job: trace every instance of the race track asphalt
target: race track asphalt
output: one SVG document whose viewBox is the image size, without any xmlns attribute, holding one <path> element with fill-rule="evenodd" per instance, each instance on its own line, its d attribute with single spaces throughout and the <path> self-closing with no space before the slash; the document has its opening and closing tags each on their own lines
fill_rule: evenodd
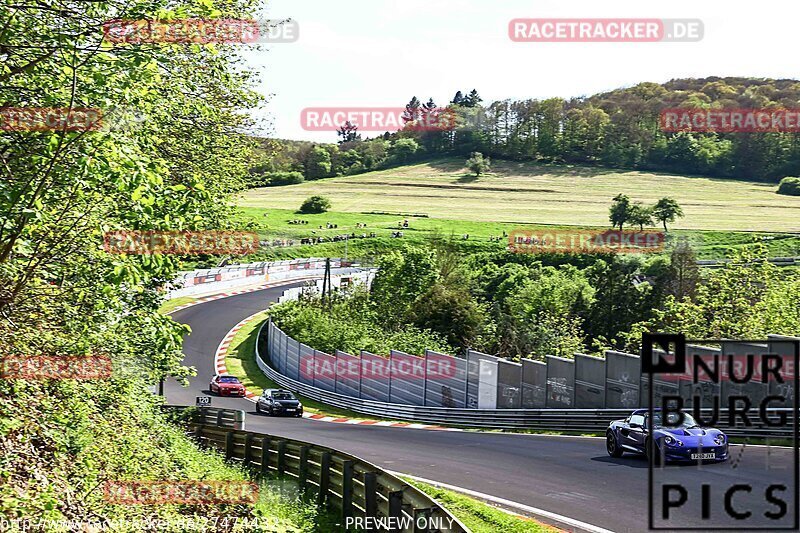
<svg viewBox="0 0 800 533">
<path fill-rule="evenodd" d="M 240 409 L 247 411 L 247 429 L 328 446 L 350 453 L 385 468 L 481 492 L 555 513 L 613 531 L 626 532 L 646 531 L 648 527 L 648 469 L 646 459 L 627 455 L 619 459 L 608 458 L 603 439 L 480 432 L 450 432 L 339 424 L 292 418 L 273 418 L 255 414 L 253 403 L 243 399 L 213 397 L 212 406 Z M 168 404 L 194 405 L 196 396 L 207 394 L 208 382 L 213 373 L 213 356 L 223 337 L 241 320 L 268 307 L 289 285 L 225 298 L 194 306 L 173 314 L 174 320 L 191 325 L 192 332 L 184 341 L 185 364 L 197 367 L 198 374 L 187 389 L 172 381 L 164 385 Z M 791 479 L 793 452 L 786 448 L 742 447 L 732 446 L 732 456 L 742 460 L 710 465 L 670 466 L 662 471 L 672 481 L 695 487 L 701 482 L 710 484 L 713 501 L 711 505 L 713 523 L 723 519 L 722 491 L 734 483 L 749 483 L 755 488 L 751 494 L 738 493 L 733 500 L 738 508 L 749 508 L 757 515 L 776 508 L 764 502 L 763 486 L 780 479 Z M 669 527 L 699 525 L 699 495 L 693 491 L 684 510 L 697 512 L 691 517 L 674 515 Z M 792 501 L 792 484 L 786 501 Z"/>
</svg>

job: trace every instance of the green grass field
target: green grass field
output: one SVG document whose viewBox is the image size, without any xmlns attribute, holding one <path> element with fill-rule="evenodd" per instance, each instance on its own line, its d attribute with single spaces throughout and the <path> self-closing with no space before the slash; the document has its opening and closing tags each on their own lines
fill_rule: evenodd
<svg viewBox="0 0 800 533">
<path fill-rule="evenodd" d="M 772 257 L 800 255 L 800 198 L 781 196 L 774 192 L 775 186 L 748 182 L 633 172 L 615 172 L 598 169 L 497 162 L 490 177 L 466 177 L 458 162 L 452 160 L 404 167 L 355 176 L 326 179 L 290 186 L 255 189 L 247 192 L 241 197 L 239 222 L 269 239 L 370 233 L 375 232 L 379 238 L 351 240 L 347 245 L 349 257 L 374 257 L 404 242 L 420 243 L 434 234 L 453 238 L 467 250 L 500 249 L 508 244 L 506 239 L 490 243 L 490 237 L 497 237 L 519 228 L 552 227 L 608 227 L 607 216 L 611 198 L 619 192 L 625 192 L 634 200 L 652 203 L 660 196 L 674 196 L 683 206 L 686 216 L 670 229 L 668 239 L 688 237 L 702 259 L 726 258 L 733 249 L 765 243 Z M 259 258 L 344 255 L 344 243 L 329 243 L 319 245 L 269 249 L 259 254 Z M 304 199 L 313 194 L 322 194 L 332 199 L 332 212 L 314 215 L 298 215 L 296 209 Z M 391 239 L 391 234 L 405 218 L 411 222 L 402 239 Z M 293 219 L 307 220 L 309 224 L 299 225 L 288 224 Z M 337 228 L 327 229 L 326 223 L 337 224 Z M 460 240 L 463 234 L 469 234 L 469 241 Z"/>
<path fill-rule="evenodd" d="M 686 216 L 674 225 L 679 229 L 778 232 L 800 232 L 800 198 L 776 194 L 777 185 L 751 182 L 633 171 L 623 171 L 568 165 L 545 165 L 499 161 L 494 162 L 491 173 L 477 178 L 467 173 L 462 160 L 453 158 L 352 176 L 312 181 L 297 185 L 249 190 L 240 200 L 240 206 L 275 209 L 296 209 L 308 195 L 321 194 L 330 198 L 335 212 L 344 213 L 388 212 L 425 214 L 432 218 L 469 222 L 500 223 L 513 225 L 525 223 L 594 226 L 608 226 L 608 206 L 617 193 L 626 193 L 632 200 L 650 204 L 665 196 L 673 197 L 682 205 Z M 471 232 L 466 226 L 457 233 Z"/>
</svg>

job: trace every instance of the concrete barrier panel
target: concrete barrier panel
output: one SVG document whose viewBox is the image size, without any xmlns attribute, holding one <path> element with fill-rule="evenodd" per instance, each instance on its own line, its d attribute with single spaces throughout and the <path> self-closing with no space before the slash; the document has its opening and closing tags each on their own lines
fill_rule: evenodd
<svg viewBox="0 0 800 533">
<path fill-rule="evenodd" d="M 640 393 L 641 360 L 639 356 L 615 351 L 605 351 L 606 363 L 606 408 L 615 408 L 635 409 L 641 406 Z"/>
<path fill-rule="evenodd" d="M 389 359 L 362 350 L 361 355 L 361 398 L 371 400 L 385 402 L 389 402 L 389 396 L 391 368 Z"/>
<path fill-rule="evenodd" d="M 390 355 L 391 369 L 390 402 L 395 403 L 420 406 L 424 405 L 426 363 L 424 358 L 415 356 L 402 352 L 391 350 Z"/>
<path fill-rule="evenodd" d="M 468 408 L 478 408 L 479 402 L 479 391 L 481 379 L 481 361 L 487 361 L 495 364 L 493 374 L 494 383 L 490 385 L 486 380 L 491 378 L 484 378 L 485 386 L 493 389 L 496 393 L 497 384 L 496 377 L 497 379 L 496 365 L 498 358 L 494 356 L 473 350 L 467 349 L 467 396 Z M 486 367 L 488 372 L 492 369 L 491 365 Z M 497 403 L 495 397 L 494 403 Z"/>
<path fill-rule="evenodd" d="M 581 409 L 585 408 L 600 409 L 605 408 L 605 359 L 590 356 L 582 354 L 575 354 L 575 407 Z"/>
<path fill-rule="evenodd" d="M 574 361 L 572 360 L 551 356 L 547 356 L 547 387 L 546 408 L 574 408 L 575 384 L 575 376 Z"/>
<path fill-rule="evenodd" d="M 466 381 L 467 371 L 467 363 L 466 359 L 426 350 L 426 383 L 425 406 L 462 408 L 466 407 L 466 397 L 467 385 Z"/>
<path fill-rule="evenodd" d="M 361 367 L 361 362 L 359 358 L 348 353 L 337 350 L 335 353 L 337 363 L 336 368 L 336 392 L 342 394 L 357 398 L 360 397 Z"/>
<path fill-rule="evenodd" d="M 522 359 L 522 390 L 521 407 L 528 409 L 536 409 L 545 408 L 546 392 L 546 376 L 547 368 L 544 362 L 527 359 Z"/>
<path fill-rule="evenodd" d="M 497 363 L 497 370 L 498 374 L 497 385 L 497 391 L 498 393 L 496 403 L 498 408 L 517 409 L 521 407 L 521 398 L 522 364 L 503 359 L 499 359 Z"/>
</svg>

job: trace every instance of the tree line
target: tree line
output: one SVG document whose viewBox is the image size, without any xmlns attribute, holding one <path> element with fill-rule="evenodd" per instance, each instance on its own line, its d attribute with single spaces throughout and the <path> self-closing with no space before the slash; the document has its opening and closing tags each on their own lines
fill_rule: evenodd
<svg viewBox="0 0 800 533">
<path fill-rule="evenodd" d="M 729 133 L 663 132 L 658 119 L 665 108 L 794 108 L 800 97 L 800 81 L 731 77 L 709 77 L 697 79 L 675 79 L 663 84 L 649 82 L 586 97 L 513 100 L 498 101 L 485 105 L 476 89 L 465 94 L 460 91 L 447 103 L 440 107 L 431 97 L 424 103 L 415 96 L 407 103 L 404 121 L 420 120 L 437 108 L 447 108 L 457 116 L 455 129 L 440 131 L 416 131 L 412 128 L 363 140 L 356 125 L 344 123 L 339 130 L 339 145 L 309 145 L 293 153 L 296 157 L 277 161 L 269 171 L 293 171 L 302 173 L 305 179 L 357 173 L 432 157 L 480 152 L 493 158 L 593 165 L 616 168 L 671 172 L 778 183 L 782 177 L 800 175 L 800 133 Z"/>
</svg>

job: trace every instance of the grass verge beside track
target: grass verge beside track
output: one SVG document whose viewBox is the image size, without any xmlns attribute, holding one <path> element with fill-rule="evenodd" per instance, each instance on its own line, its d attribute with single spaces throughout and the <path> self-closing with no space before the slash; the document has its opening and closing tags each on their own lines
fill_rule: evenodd
<svg viewBox="0 0 800 533">
<path fill-rule="evenodd" d="M 240 329 L 233 338 L 225 359 L 227 369 L 230 374 L 240 378 L 247 390 L 260 395 L 265 389 L 274 388 L 281 388 L 278 384 L 265 376 L 255 361 L 255 346 L 258 330 L 267 317 L 266 311 L 255 316 Z M 355 419 L 370 419 L 387 420 L 376 417 L 367 417 L 349 410 L 333 407 L 316 401 L 301 395 L 297 395 L 303 405 L 305 412 L 330 416 L 343 417 Z"/>
<path fill-rule="evenodd" d="M 531 518 L 511 513 L 500 508 L 461 494 L 404 477 L 404 480 L 435 499 L 466 525 L 474 533 L 494 533 L 500 531 L 507 533 L 556 533 L 562 530 L 543 524 Z"/>
</svg>

